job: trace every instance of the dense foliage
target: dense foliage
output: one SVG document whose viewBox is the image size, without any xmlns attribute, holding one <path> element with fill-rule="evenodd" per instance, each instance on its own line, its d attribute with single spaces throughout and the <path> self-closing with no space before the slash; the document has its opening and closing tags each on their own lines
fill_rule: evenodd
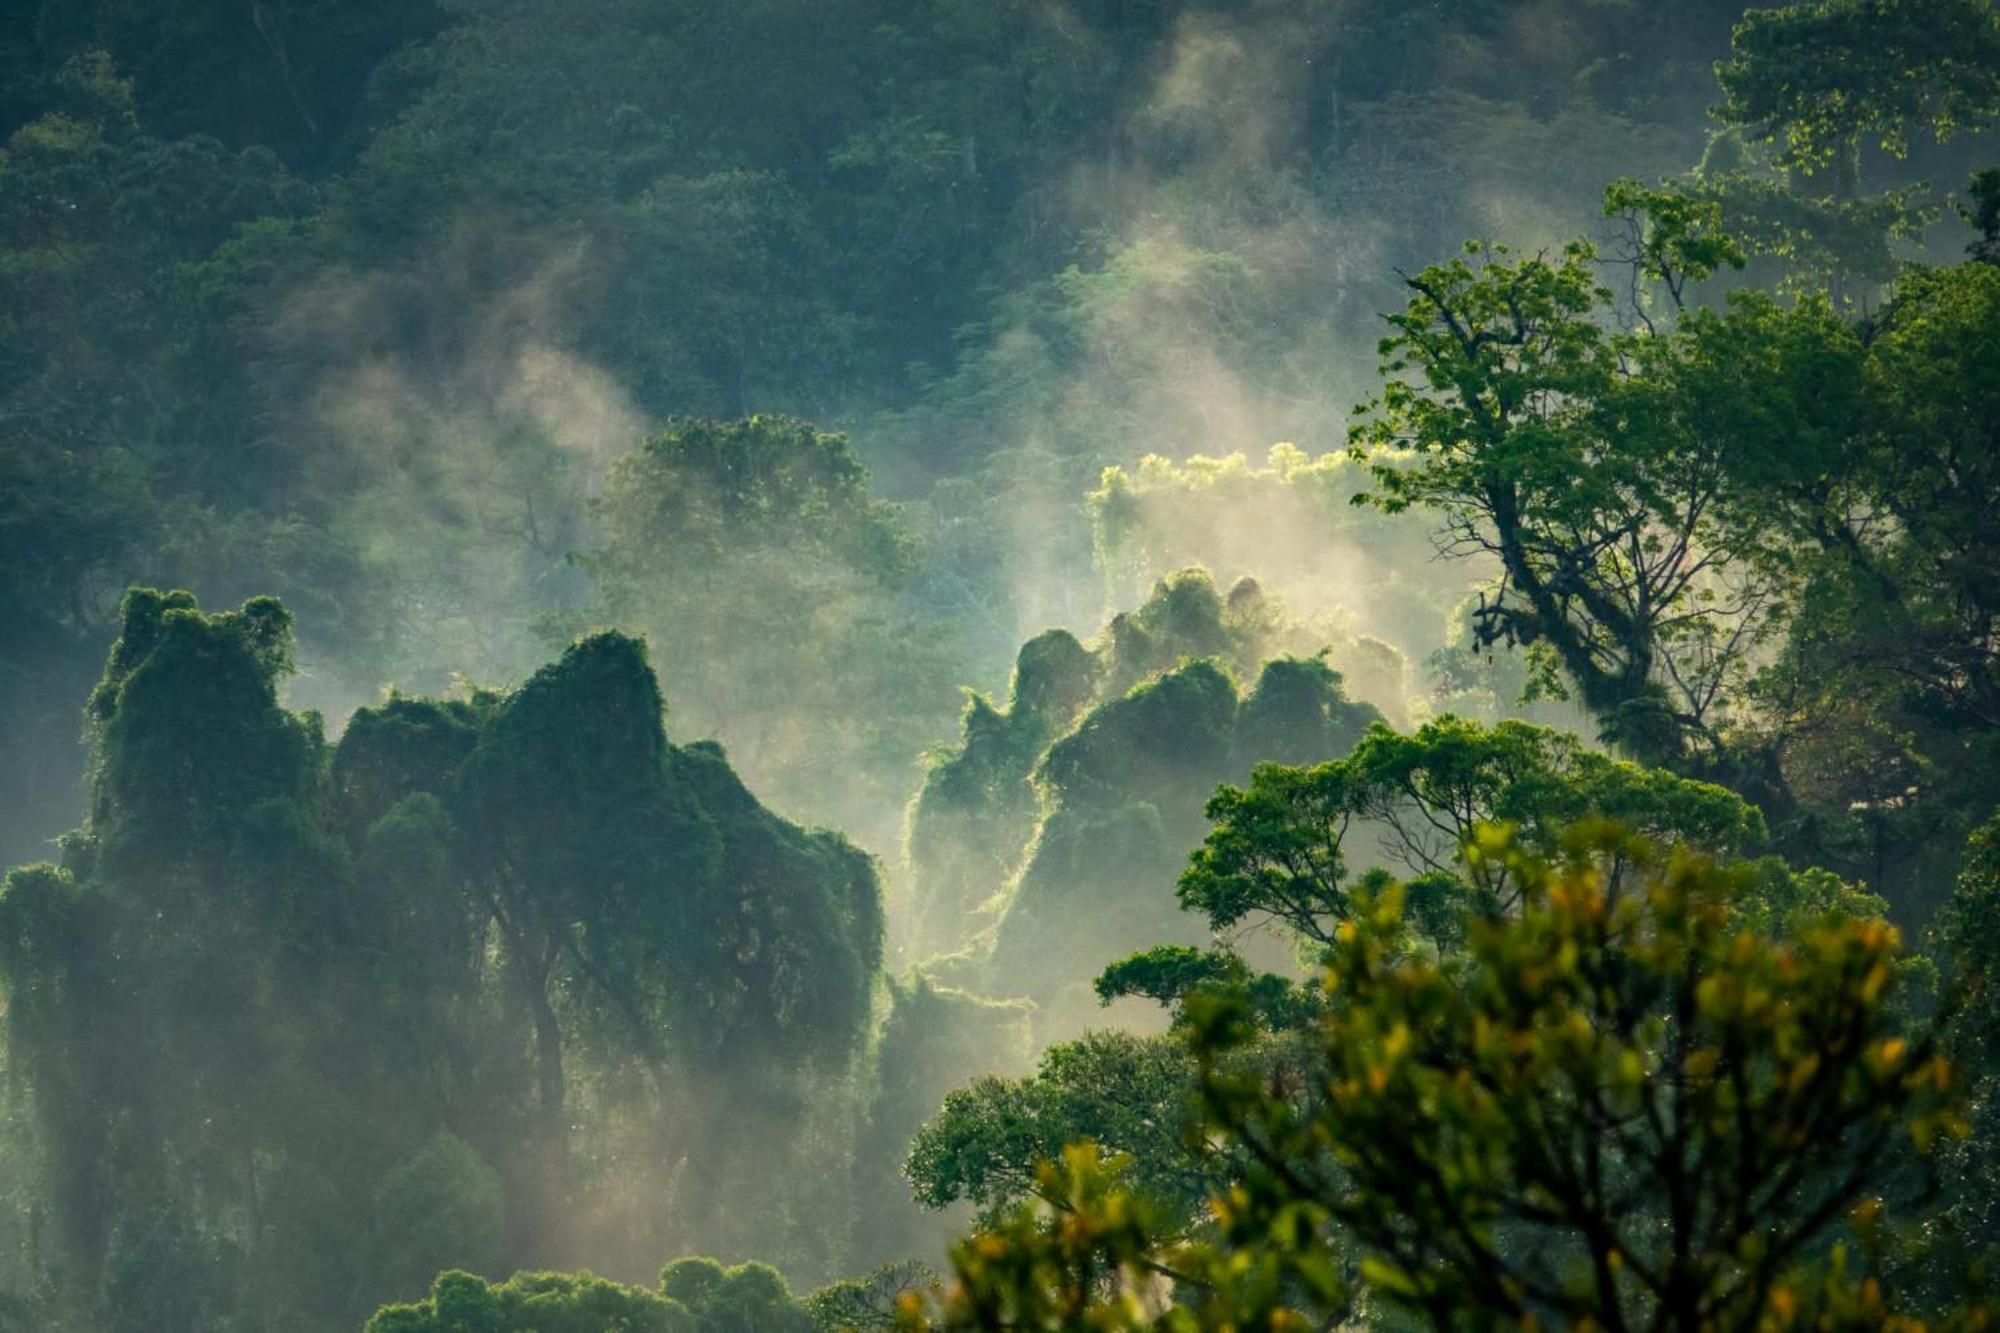
<svg viewBox="0 0 2000 1333">
<path fill-rule="evenodd" d="M 366 1325 L 367 1333 L 455 1333 L 469 1328 L 501 1333 L 730 1333 L 769 1330 L 773 1333 L 810 1333 L 816 1326 L 806 1306 L 794 1299 L 782 1277 L 764 1264 L 746 1263 L 727 1269 L 708 1259 L 685 1259 L 666 1266 L 656 1291 L 625 1286 L 586 1274 L 520 1273 L 496 1285 L 459 1270 L 442 1273 L 427 1299 L 412 1304 L 385 1306 Z"/>
<path fill-rule="evenodd" d="M 1188 1004 L 1201 1127 L 1210 1146 L 1241 1164 L 1215 1200 L 1207 1237 L 1182 1242 L 1125 1160 L 1075 1148 L 1038 1175 L 1043 1208 L 1022 1208 L 954 1256 L 959 1280 L 935 1321 L 911 1302 L 910 1328 L 1304 1328 L 1400 1310 L 1437 1329 L 1501 1322 L 1572 1327 L 1915 1327 L 1912 1308 L 1871 1270 L 1893 1221 L 1874 1191 L 1903 1159 L 1919 1163 L 1945 1137 L 1966 1132 L 1954 1076 L 1933 1028 L 1910 1029 L 1896 1000 L 1896 932 L 1882 921 L 1836 915 L 1796 923 L 1778 940 L 1749 925 L 1739 907 L 1754 878 L 1696 856 L 1667 856 L 1609 824 L 1575 831 L 1554 864 L 1523 850 L 1498 829 L 1468 846 L 1466 865 L 1475 881 L 1502 867 L 1521 895 L 1519 911 L 1475 923 L 1461 947 L 1433 954 L 1407 926 L 1400 884 L 1363 895 L 1327 956 L 1325 987 L 1287 1083 L 1228 1059 L 1261 1027 L 1240 993 L 1208 992 Z M 1991 1312 L 1962 1306 L 1943 1315 L 1946 1326 L 1983 1327 Z M 1164 1310 L 1158 1276 L 1172 1278 L 1172 1308 Z"/>
<path fill-rule="evenodd" d="M 314 1325 L 429 1279 L 441 1265 L 546 1262 L 621 1233 L 665 1245 L 697 1216 L 715 1245 L 760 1224 L 715 1188 L 744 1159 L 813 1150 L 795 1112 L 849 1064 L 867 1028 L 884 933 L 873 864 L 835 834 L 802 831 L 765 811 L 712 745 L 672 746 L 642 644 L 611 632 L 580 641 L 518 689 L 443 702 L 402 696 L 355 715 L 337 747 L 326 745 L 317 716 L 282 710 L 275 692 L 293 661 L 289 615 L 269 598 L 209 616 L 187 595 L 135 590 L 90 712 L 97 753 L 92 813 L 55 864 L 13 871 L 1 895 L 10 1074 L 41 1130 L 33 1159 L 56 1297 L 116 1327 L 206 1326 L 240 1316 Z"/>
<path fill-rule="evenodd" d="M 26 0 L 0 43 L 0 626 L 0 1162 L 0 1329 L 378 1333 L 1159 1328 L 1979 1329 L 2000 1313 L 2000 1042 L 2000 11 L 1991 0 L 1425 0 L 253 0 Z"/>
</svg>

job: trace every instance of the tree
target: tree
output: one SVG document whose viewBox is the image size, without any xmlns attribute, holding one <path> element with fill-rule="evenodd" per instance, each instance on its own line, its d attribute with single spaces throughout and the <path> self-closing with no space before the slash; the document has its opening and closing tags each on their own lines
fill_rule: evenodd
<svg viewBox="0 0 2000 1333">
<path fill-rule="evenodd" d="M 1884 150 L 1899 157 L 1906 153 L 1911 129 L 1927 130 L 1941 141 L 1958 132 L 1978 132 L 2000 117 L 2000 14 L 1982 0 L 1821 0 L 1749 10 L 1731 36 L 1732 57 L 1716 66 L 1723 119 L 1779 146 L 1780 162 L 1811 174 L 1832 166 L 1853 190 L 1862 139 L 1873 136 Z"/>
<path fill-rule="evenodd" d="M 783 1277 L 764 1263 L 748 1262 L 726 1268 L 710 1258 L 684 1258 L 668 1265 L 661 1274 L 661 1289 L 668 1299 L 682 1302 L 692 1317 L 692 1333 L 760 1333 L 767 1328 L 776 1333 L 811 1333 L 813 1326 L 809 1312 L 794 1299 Z"/>
<path fill-rule="evenodd" d="M 1730 508 L 1742 528 L 1761 532 L 1759 557 L 1784 594 L 1777 650 L 1749 683 L 1752 709 L 1738 749 L 1780 778 L 1759 780 L 1778 832 L 1792 853 L 1871 879 L 1917 919 L 1950 880 L 1956 845 L 1987 809 L 1992 769 L 1986 745 L 2000 710 L 2000 601 L 1986 572 L 2000 557 L 1984 515 L 2000 495 L 1991 424 L 1996 385 L 1990 365 L 2000 344 L 2000 286 L 1992 266 L 1977 261 L 1906 273 L 1875 317 L 1854 326 L 1811 301 L 1789 309 L 1757 299 L 1739 300 L 1728 327 L 1704 324 L 1697 336 L 1713 343 L 1712 366 L 1734 368 L 1712 383 L 1711 400 L 1738 402 Z"/>
<path fill-rule="evenodd" d="M 1996 1187 L 1995 1167 L 2000 1164 L 2000 1023 L 1996 1023 L 1996 1006 L 2000 1006 L 2000 816 L 1986 821 L 1972 836 L 1954 892 L 1939 915 L 1938 952 L 1956 1003 L 1947 1034 L 1947 1052 L 1961 1072 L 1967 1094 L 1970 1134 L 1946 1147 L 1946 1195 L 1941 1213 L 1947 1236 L 1933 1262 L 1968 1274 L 1969 1281 L 1991 1283 L 2000 1266 L 2000 1249 L 1994 1239 L 2000 1226 L 2000 1187 Z"/>
<path fill-rule="evenodd" d="M 502 1333 L 593 1333 L 610 1327 L 635 1333 L 682 1333 L 691 1326 L 685 1307 L 653 1291 L 629 1287 L 587 1274 L 520 1273 L 493 1285 L 469 1273 L 455 1270 L 439 1274 L 430 1295 L 417 1303 L 385 1306 L 368 1319 L 367 1333 L 449 1333 L 474 1328 Z"/>
<path fill-rule="evenodd" d="M 55 1306 L 108 1327 L 198 1328 L 226 1309 L 262 1310 L 277 1319 L 351 1300 L 346 1263 L 291 1267 L 331 1231 L 359 1223 L 377 1144 L 333 1129 L 388 1080 L 347 1035 L 377 1030 L 373 999 L 350 983 L 358 950 L 348 863 L 317 822 L 318 775 L 326 753 L 318 718 L 281 709 L 276 689 L 293 662 L 290 616 L 271 598 L 254 599 L 235 612 L 204 614 L 189 595 L 136 588 L 124 598 L 122 630 L 88 710 L 96 764 L 88 823 L 65 843 L 64 865 L 17 871 L 0 897 L 5 939 L 0 965 L 11 998 L 8 1053 L 42 1130 L 39 1167 L 57 1187 L 47 1194 Z M 267 1272 L 290 1272 L 289 1283 L 266 1282 Z"/>
<path fill-rule="evenodd" d="M 1916 1326 L 1838 1236 L 1866 1239 L 1885 1224 L 1884 1205 L 1871 1194 L 1885 1165 L 1910 1142 L 1923 1151 L 1965 1129 L 1952 1071 L 1931 1028 L 1906 1028 L 1899 1009 L 1896 931 L 1879 920 L 1829 916 L 1784 939 L 1743 927 L 1733 906 L 1752 879 L 1746 870 L 1687 853 L 1666 854 L 1610 825 L 1577 827 L 1552 863 L 1489 827 L 1470 858 L 1479 877 L 1502 869 L 1523 891 L 1519 914 L 1474 922 L 1457 959 L 1413 949 L 1399 885 L 1367 897 L 1334 942 L 1324 1018 L 1310 1027 L 1309 1084 L 1322 1095 L 1304 1107 L 1226 1062 L 1252 1031 L 1244 999 L 1210 993 L 1192 1004 L 1193 1050 L 1202 1064 L 1203 1132 L 1252 1162 L 1239 1184 L 1215 1200 L 1216 1235 L 1176 1248 L 1145 1207 L 1083 1148 L 1048 1169 L 1056 1204 L 965 1242 L 953 1256 L 959 1283 L 934 1321 L 912 1305 L 908 1327 L 1309 1328 L 1351 1312 L 1337 1245 L 1359 1246 L 1362 1296 L 1441 1329 L 1528 1321 L 1613 1328 L 1760 1328 L 1800 1321 L 1835 1327 Z M 1972 1328 L 1989 1316 L 1975 1306 L 1942 1322 Z M 1609 865 L 1635 867 L 1617 888 Z"/>
<path fill-rule="evenodd" d="M 1321 1208 L 1368 1249 L 1364 1269 L 1376 1293 L 1444 1328 L 1479 1312 L 1623 1327 L 1751 1327 L 1819 1299 L 1851 1299 L 1854 1279 L 1837 1271 L 1805 1277 L 1811 1247 L 1858 1204 L 1870 1219 L 1869 1193 L 1906 1134 L 1922 1149 L 1962 1128 L 1950 1070 L 1931 1032 L 1903 1033 L 1897 1013 L 1894 931 L 1881 921 L 1831 917 L 1789 939 L 1757 936 L 1731 910 L 1751 876 L 1684 854 L 1665 859 L 1620 831 L 1578 831 L 1555 867 L 1495 833 L 1475 849 L 1475 875 L 1505 870 L 1527 894 L 1521 916 L 1472 926 L 1464 968 L 1407 955 L 1393 892 L 1345 931 L 1330 962 L 1331 1015 L 1320 1035 L 1327 1102 L 1306 1124 L 1258 1106 L 1241 1084 L 1212 1084 L 1218 1116 L 1238 1129 L 1265 1170 L 1249 1190 Z M 1630 860 L 1645 870 L 1623 890 L 1604 867 Z"/>
<path fill-rule="evenodd" d="M 429 1296 L 417 1303 L 384 1306 L 366 1323 L 367 1333 L 545 1333 L 798 1333 L 812 1333 L 816 1325 L 806 1305 L 794 1298 L 783 1277 L 765 1264 L 746 1263 L 727 1268 L 708 1258 L 683 1258 L 665 1266 L 657 1290 L 620 1284 L 586 1273 L 523 1272 L 493 1284 L 461 1270 L 440 1273 Z"/>
<path fill-rule="evenodd" d="M 980 1221 L 991 1224 L 1040 1192 L 1039 1164 L 1059 1158 L 1065 1145 L 1087 1139 L 1130 1160 L 1134 1179 L 1164 1211 L 1188 1225 L 1229 1176 L 1219 1163 L 1182 1141 L 1176 1132 L 1194 1110 L 1194 1064 L 1179 1037 L 1137 1035 L 1113 1030 L 1092 1033 L 1048 1049 L 1033 1076 L 1018 1080 L 987 1076 L 951 1093 L 911 1142 L 906 1170 L 920 1205 L 937 1209 L 963 1201 L 977 1205 Z"/>
<path fill-rule="evenodd" d="M 1406 736 L 1378 724 L 1346 757 L 1310 767 L 1259 765 L 1246 788 L 1222 787 L 1206 807 L 1213 826 L 1181 877 L 1177 892 L 1183 908 L 1202 914 L 1217 932 L 1270 919 L 1323 946 L 1331 946 L 1351 910 L 1350 840 L 1415 878 L 1408 889 L 1413 912 L 1444 930 L 1465 909 L 1511 910 L 1517 893 L 1502 868 L 1477 879 L 1466 876 L 1460 854 L 1480 825 L 1504 821 L 1526 845 L 1552 854 L 1561 829 L 1589 815 L 1617 819 L 1647 836 L 1721 854 L 1741 852 L 1763 836 L 1763 824 L 1756 811 L 1728 789 L 1594 753 L 1568 734 L 1514 720 L 1486 726 L 1445 716 Z"/>
<path fill-rule="evenodd" d="M 1120 1188 L 1124 1162 L 1083 1141 L 1037 1167 L 1041 1206 L 1022 1204 L 997 1225 L 956 1246 L 952 1253 L 953 1282 L 935 1319 L 917 1292 L 901 1301 L 897 1327 L 915 1333 L 936 1329 L 1108 1330 L 1113 1333 L 1155 1327 L 1162 1263 L 1157 1257 L 1163 1235 L 1146 1200 Z"/>
<path fill-rule="evenodd" d="M 872 1333 L 895 1328 L 900 1311 L 907 1303 L 937 1289 L 938 1277 L 928 1266 L 911 1260 L 885 1265 L 861 1278 L 836 1282 L 809 1295 L 804 1301 L 816 1328 L 841 1333 Z"/>
<path fill-rule="evenodd" d="M 1980 570 L 1997 558 L 1992 535 L 1979 516 L 2000 492 L 2000 465 L 1994 464 L 1992 409 L 2000 394 L 1991 359 L 2000 346 L 2000 274 L 1990 265 L 1974 263 L 1909 274 L 1867 336 L 1867 355 L 1861 366 L 1862 396 L 1870 415 L 1848 436 L 1816 493 L 1797 459 L 1776 487 L 1782 520 L 1832 563 L 1820 577 L 1844 584 L 1849 597 L 1864 599 L 1852 628 L 1861 659 L 1890 655 L 1926 708 L 1987 729 L 2000 723 L 2000 602 Z"/>
<path fill-rule="evenodd" d="M 1357 450 L 1407 450 L 1412 460 L 1377 460 L 1375 501 L 1395 513 L 1418 505 L 1438 512 L 1448 555 L 1484 554 L 1499 563 L 1500 577 L 1475 618 L 1477 646 L 1504 643 L 1525 647 L 1571 683 L 1608 738 L 1645 763 L 1687 762 L 1693 749 L 1714 748 L 1727 686 L 1736 679 L 1765 594 L 1742 560 L 1741 537 L 1721 522 L 1727 442 L 1702 427 L 1698 405 L 1676 394 L 1680 341 L 1615 331 L 1604 323 L 1613 295 L 1595 276 L 1593 248 L 1578 241 L 1557 254 L 1515 257 L 1503 246 L 1470 245 L 1467 254 L 1405 279 L 1411 297 L 1381 345 L 1385 385 L 1353 432 Z M 1678 243 L 1666 255 L 1679 277 L 1711 272 L 1718 254 Z"/>
<path fill-rule="evenodd" d="M 503 1238 L 504 1188 L 502 1178 L 463 1141 L 441 1130 L 428 1144 L 384 1175 L 374 1198 L 368 1265 L 370 1290 L 418 1292 L 427 1289 L 439 1273 L 454 1269 L 491 1271 L 499 1266 Z"/>
<path fill-rule="evenodd" d="M 1784 287 L 1831 293 L 1849 309 L 1864 308 L 1897 271 L 1940 213 L 1932 190 L 1899 165 L 1919 137 L 1941 145 L 1962 131 L 1976 133 L 2000 115 L 2000 23 L 1983 0 L 1815 0 L 1749 9 L 1734 28 L 1730 57 L 1714 67 L 1722 102 L 1713 114 L 1728 127 L 1713 137 L 1699 167 L 1669 189 L 1717 205 L 1748 253 L 1780 262 Z"/>
</svg>

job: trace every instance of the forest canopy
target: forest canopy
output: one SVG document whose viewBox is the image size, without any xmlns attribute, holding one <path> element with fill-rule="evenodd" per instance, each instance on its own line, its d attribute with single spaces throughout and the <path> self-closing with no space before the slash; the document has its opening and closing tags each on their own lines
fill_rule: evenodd
<svg viewBox="0 0 2000 1333">
<path fill-rule="evenodd" d="M 0 53 L 0 1333 L 503 1333 L 1552 1327 L 1602 1330 L 1990 1329 L 2000 1245 L 2000 11 L 1991 0 L 1434 0 L 254 0 L 23 0 Z"/>
</svg>

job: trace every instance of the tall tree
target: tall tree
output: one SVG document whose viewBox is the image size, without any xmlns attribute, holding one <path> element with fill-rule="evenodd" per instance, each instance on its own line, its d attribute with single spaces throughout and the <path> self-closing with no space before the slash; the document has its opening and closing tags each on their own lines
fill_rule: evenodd
<svg viewBox="0 0 2000 1333">
<path fill-rule="evenodd" d="M 1504 865 L 1526 900 L 1519 915 L 1476 923 L 1460 959 L 1413 948 L 1396 885 L 1364 901 L 1331 951 L 1325 1015 L 1310 1027 L 1307 1085 L 1319 1095 L 1303 1105 L 1221 1058 L 1254 1032 L 1244 997 L 1213 993 L 1191 1004 L 1195 1051 L 1203 1063 L 1204 1133 L 1249 1158 L 1242 1182 L 1215 1200 L 1216 1236 L 1176 1245 L 1154 1209 L 1087 1143 L 1043 1169 L 1043 1209 L 1023 1209 L 955 1251 L 958 1282 L 935 1320 L 912 1301 L 905 1326 L 975 1329 L 1309 1327 L 1352 1316 L 1356 1292 L 1340 1266 L 1341 1245 L 1358 1245 L 1361 1300 L 1441 1329 L 1515 1321 L 1632 1329 L 1897 1326 L 1912 1316 L 1834 1237 L 1881 1227 L 1885 1213 L 1870 1193 L 1883 1168 L 1911 1139 L 1924 1150 L 1964 1129 L 1952 1072 L 1931 1030 L 1905 1028 L 1897 1000 L 1898 938 L 1883 921 L 1833 916 L 1779 938 L 1740 925 L 1744 873 L 1697 857 L 1658 858 L 1643 841 L 1602 825 L 1578 830 L 1552 865 L 1489 828 L 1476 846 L 1475 875 Z M 1950 1312 L 1944 1326 L 1979 1328 L 1990 1313 L 1976 1306 Z M 1642 867 L 1622 891 L 1603 871 L 1610 861 Z"/>
<path fill-rule="evenodd" d="M 1722 521 L 1728 443 L 1700 419 L 1701 406 L 1676 392 L 1686 346 L 1678 337 L 1621 332 L 1608 325 L 1612 294 L 1597 277 L 1594 249 L 1579 241 L 1556 255 L 1513 256 L 1504 246 L 1468 246 L 1468 254 L 1406 278 L 1410 299 L 1381 345 L 1385 385 L 1353 433 L 1357 448 L 1408 451 L 1414 458 L 1378 460 L 1376 500 L 1394 512 L 1420 505 L 1440 514 L 1446 553 L 1491 556 L 1501 573 L 1474 622 L 1480 645 L 1505 642 L 1534 652 L 1575 689 L 1610 739 L 1644 762 L 1686 762 L 1695 750 L 1717 746 L 1726 689 L 1740 677 L 1746 634 L 1754 632 L 1765 591 L 1749 574 L 1741 537 Z M 1692 218 L 1641 263 L 1674 282 L 1704 275 L 1731 255 L 1705 239 L 1713 219 Z"/>
</svg>

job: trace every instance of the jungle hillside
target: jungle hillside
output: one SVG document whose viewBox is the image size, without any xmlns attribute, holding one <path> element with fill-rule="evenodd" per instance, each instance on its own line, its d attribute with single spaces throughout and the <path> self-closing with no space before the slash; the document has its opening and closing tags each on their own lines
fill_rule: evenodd
<svg viewBox="0 0 2000 1333">
<path fill-rule="evenodd" d="M 1972 1333 L 2000 1325 L 2000 5 L 1974 0 L 6 0 L 0 60 L 0 1333 L 1462 1333 Z"/>
</svg>

